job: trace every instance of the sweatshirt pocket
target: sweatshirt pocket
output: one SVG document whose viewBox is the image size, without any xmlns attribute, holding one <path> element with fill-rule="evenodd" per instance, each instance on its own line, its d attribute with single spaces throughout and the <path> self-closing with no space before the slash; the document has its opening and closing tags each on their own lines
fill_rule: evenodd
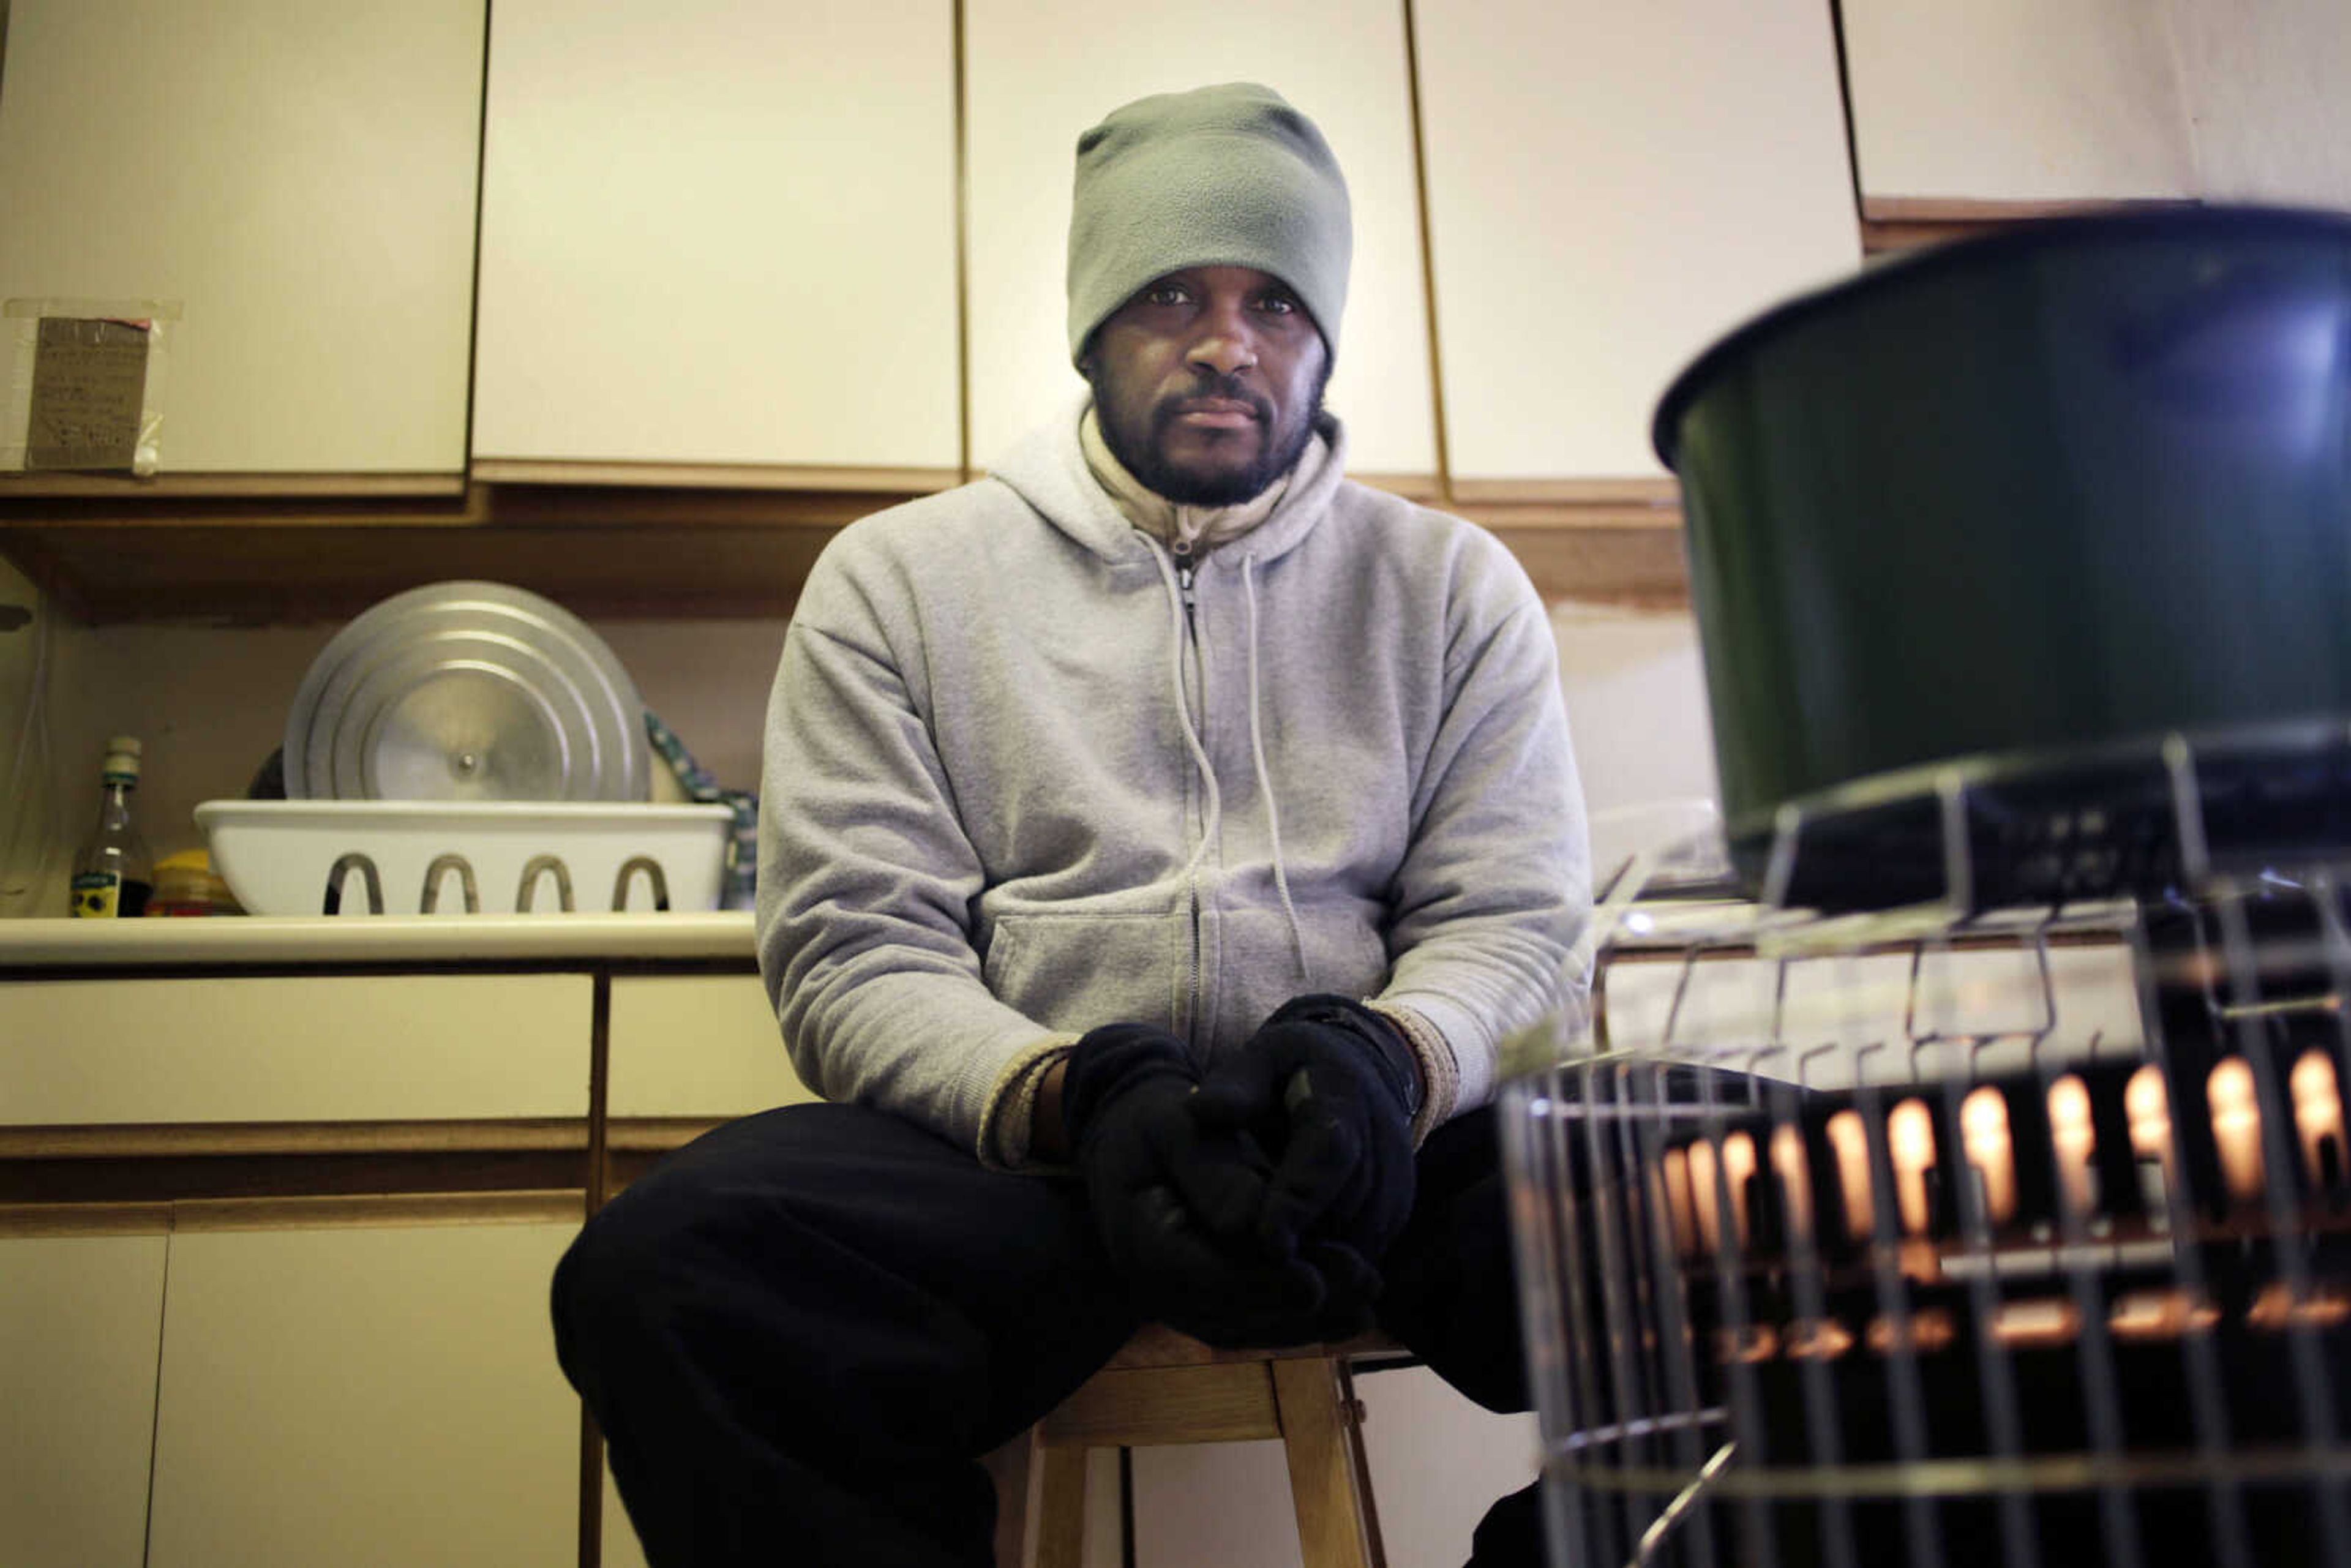
<svg viewBox="0 0 2351 1568">
<path fill-rule="evenodd" d="M 1181 1032 L 1192 958 L 1188 923 L 1182 914 L 1098 914 L 1006 915 L 998 918 L 983 966 L 984 979 L 995 998 L 1054 1031 L 1081 1032 L 1116 1021 L 1150 1024 Z"/>
<path fill-rule="evenodd" d="M 1224 911 L 1213 923 L 1212 1031 L 1208 1042 L 1212 1054 L 1238 1047 L 1285 1002 L 1310 991 L 1361 998 L 1376 994 L 1384 985 L 1390 965 L 1383 936 L 1367 910 L 1346 904 L 1299 904 L 1297 937 L 1280 908 L 1246 908 Z"/>
</svg>

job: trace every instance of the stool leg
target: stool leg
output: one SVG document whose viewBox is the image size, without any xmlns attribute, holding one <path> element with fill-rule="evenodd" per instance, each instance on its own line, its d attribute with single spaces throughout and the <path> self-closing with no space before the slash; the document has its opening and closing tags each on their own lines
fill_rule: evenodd
<svg viewBox="0 0 2351 1568">
<path fill-rule="evenodd" d="M 1378 1560 L 1361 1500 L 1368 1478 L 1359 1476 L 1346 1427 L 1353 1413 L 1345 1406 L 1339 1364 L 1330 1359 L 1278 1359 L 1271 1363 L 1277 1408 L 1289 1465 L 1304 1568 L 1374 1568 Z"/>
<path fill-rule="evenodd" d="M 1082 1568 L 1085 1544 L 1085 1513 L 1087 1481 L 1087 1448 L 1079 1446 L 1040 1445 L 1033 1458 L 1040 1470 L 1038 1523 L 1034 1568 Z"/>
</svg>

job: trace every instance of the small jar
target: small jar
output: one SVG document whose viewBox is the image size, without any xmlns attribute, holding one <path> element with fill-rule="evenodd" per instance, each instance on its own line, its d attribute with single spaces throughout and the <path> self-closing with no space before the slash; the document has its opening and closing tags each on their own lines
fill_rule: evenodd
<svg viewBox="0 0 2351 1568">
<path fill-rule="evenodd" d="M 153 886 L 144 914 L 158 916 L 204 916 L 243 914 L 225 882 L 212 871 L 206 851 L 186 851 L 164 857 L 155 864 Z"/>
</svg>

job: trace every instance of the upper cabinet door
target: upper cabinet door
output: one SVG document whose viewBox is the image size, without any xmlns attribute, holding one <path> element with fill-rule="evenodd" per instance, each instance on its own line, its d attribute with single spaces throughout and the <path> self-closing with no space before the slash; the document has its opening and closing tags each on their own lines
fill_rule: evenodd
<svg viewBox="0 0 2351 1568">
<path fill-rule="evenodd" d="M 1899 203 L 2029 203 L 2190 198 L 2351 207 L 2351 144 L 2342 84 L 2351 69 L 2351 6 L 2335 0 L 1844 0 L 1844 19 L 1863 193 L 1881 213 L 1900 216 Z"/>
<path fill-rule="evenodd" d="M 494 11 L 486 136 L 475 446 L 476 458 L 954 468 L 958 460 L 953 73 L 950 0 L 796 0 L 752 6 L 715 0 L 499 0 Z"/>
<path fill-rule="evenodd" d="M 1071 405 L 1084 385 L 1070 362 L 1066 335 L 1065 260 L 1078 136 L 1116 107 L 1144 95 L 1245 78 L 1270 87 L 1315 121 L 1329 141 L 1349 185 L 1354 228 L 1351 287 L 1326 402 L 1348 427 L 1351 469 L 1360 474 L 1428 476 L 1435 471 L 1435 442 L 1402 5 L 1389 0 L 1202 0 L 1178 13 L 1149 13 L 1071 0 L 967 0 L 973 460 L 985 466 L 1028 429 Z"/>
<path fill-rule="evenodd" d="M 2217 5 L 2208 0 L 2169 0 L 2190 123 L 2195 127 L 2200 193 L 2209 200 L 2268 202 L 2351 209 L 2351 110 L 2346 110 L 2345 83 L 2351 78 L 2351 6 L 2343 0 L 2263 0 Z"/>
<path fill-rule="evenodd" d="M 2184 198 L 2197 193 L 2196 162 L 2169 16 L 2160 0 L 1846 0 L 1842 10 L 1862 193 L 1868 201 L 2021 203 Z M 2254 9 L 2231 5 L 2232 16 Z"/>
<path fill-rule="evenodd" d="M 1647 438 L 1653 410 L 1668 380 L 1713 339 L 1779 298 L 1852 271 L 1859 254 L 1828 5 L 1813 0 L 1423 0 L 1416 12 L 1440 356 L 1452 476 L 1465 496 L 1499 482 L 1653 478 L 1662 472 Z"/>
<path fill-rule="evenodd" d="M 0 135 L 0 298 L 176 302 L 161 401 L 161 472 L 458 473 L 464 466 L 485 0 L 415 0 L 397 5 L 323 5 L 299 0 L 15 0 L 8 5 Z"/>
</svg>

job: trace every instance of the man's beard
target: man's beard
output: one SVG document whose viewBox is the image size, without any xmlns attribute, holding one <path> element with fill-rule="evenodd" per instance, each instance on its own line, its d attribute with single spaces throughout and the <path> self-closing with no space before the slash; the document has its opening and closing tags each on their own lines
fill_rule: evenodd
<svg viewBox="0 0 2351 1568">
<path fill-rule="evenodd" d="M 1100 385 L 1095 390 L 1099 430 L 1113 455 L 1144 486 L 1176 505 L 1227 507 L 1251 500 L 1296 465 L 1311 439 L 1322 408 L 1322 394 L 1330 376 L 1327 366 L 1317 382 L 1304 418 L 1279 445 L 1270 443 L 1274 413 L 1265 398 L 1243 386 L 1236 378 L 1204 374 L 1200 384 L 1181 396 L 1164 399 L 1152 408 L 1148 437 L 1142 451 L 1131 451 L 1119 420 L 1111 417 Z M 1167 432 L 1182 415 L 1178 404 L 1186 398 L 1213 397 L 1245 402 L 1255 411 L 1259 430 L 1268 433 L 1268 441 L 1256 459 L 1243 468 L 1209 475 L 1189 474 L 1161 458 Z"/>
</svg>

